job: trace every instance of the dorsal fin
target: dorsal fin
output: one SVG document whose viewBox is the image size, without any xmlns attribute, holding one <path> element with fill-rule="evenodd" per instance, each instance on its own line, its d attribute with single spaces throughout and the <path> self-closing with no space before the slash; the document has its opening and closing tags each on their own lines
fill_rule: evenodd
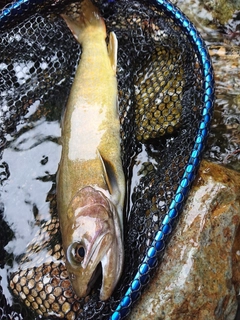
<svg viewBox="0 0 240 320">
<path fill-rule="evenodd" d="M 116 73 L 117 63 L 117 57 L 118 43 L 116 35 L 114 32 L 111 32 L 109 35 L 108 53 L 109 55 L 110 60 L 113 71 Z"/>
</svg>

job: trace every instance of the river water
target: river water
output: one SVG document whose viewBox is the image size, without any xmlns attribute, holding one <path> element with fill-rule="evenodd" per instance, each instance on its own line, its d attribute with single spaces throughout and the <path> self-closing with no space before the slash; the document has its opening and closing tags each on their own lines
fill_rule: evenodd
<svg viewBox="0 0 240 320">
<path fill-rule="evenodd" d="M 197 28 L 200 33 L 207 44 L 210 54 L 212 58 L 215 75 L 216 87 L 216 98 L 215 109 L 212 123 L 212 127 L 205 155 L 205 158 L 209 160 L 240 172 L 240 78 L 240 21 L 240 16 L 237 12 L 233 13 L 231 18 L 223 24 L 219 23 L 215 14 L 209 9 L 201 5 L 202 2 L 198 0 L 179 0 L 175 2 L 179 7 L 190 19 Z"/>
</svg>

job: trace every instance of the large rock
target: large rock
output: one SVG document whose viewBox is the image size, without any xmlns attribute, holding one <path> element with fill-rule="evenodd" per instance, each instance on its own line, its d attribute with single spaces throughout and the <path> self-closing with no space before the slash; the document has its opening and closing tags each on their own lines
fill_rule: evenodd
<svg viewBox="0 0 240 320">
<path fill-rule="evenodd" d="M 169 244 L 158 271 L 131 313 L 131 320 L 151 319 L 158 320 L 190 319 L 199 320 L 234 320 L 237 310 L 237 297 L 240 287 L 240 174 L 217 165 L 203 161 L 197 178 L 173 236 Z"/>
</svg>

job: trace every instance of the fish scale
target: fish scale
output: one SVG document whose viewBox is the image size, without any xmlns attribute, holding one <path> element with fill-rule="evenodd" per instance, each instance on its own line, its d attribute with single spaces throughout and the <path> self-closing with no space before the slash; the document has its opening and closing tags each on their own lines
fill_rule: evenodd
<svg viewBox="0 0 240 320">
<path fill-rule="evenodd" d="M 125 1 L 114 2 L 96 1 L 100 6 L 109 32 L 114 30 L 119 41 L 118 77 L 122 148 L 122 156 L 125 173 L 129 178 L 131 172 L 133 155 L 142 153 L 145 147 L 148 157 L 155 165 L 147 167 L 148 172 L 140 171 L 138 184 L 132 186 L 131 204 L 127 209 L 127 219 L 125 223 L 125 251 L 126 261 L 131 262 L 124 266 L 124 271 L 121 281 L 110 300 L 106 302 L 98 301 L 99 285 L 86 299 L 80 300 L 77 308 L 79 315 L 74 314 L 73 305 L 65 304 L 65 312 L 71 312 L 80 319 L 98 319 L 107 318 L 113 313 L 113 319 L 119 319 L 127 314 L 138 294 L 146 284 L 155 262 L 156 251 L 162 252 L 167 238 L 167 234 L 172 232 L 169 221 L 177 216 L 182 206 L 183 199 L 187 195 L 185 189 L 193 180 L 208 130 L 213 99 L 213 89 L 211 65 L 203 43 L 189 21 L 167 1 L 152 2 L 150 6 L 148 1 L 132 1 L 131 5 Z M 147 66 L 143 67 L 147 58 L 154 61 L 154 53 L 157 46 L 161 48 L 161 52 L 176 52 L 176 59 L 171 59 L 174 70 L 175 63 L 181 54 L 182 62 L 181 67 L 177 64 L 178 70 L 184 70 L 180 80 L 181 84 L 173 88 L 181 101 L 177 113 L 182 115 L 176 117 L 177 127 L 176 133 L 156 139 L 153 144 L 146 141 L 139 142 L 136 136 L 136 131 L 142 126 L 134 121 L 136 115 L 134 106 L 137 99 L 135 89 L 136 85 L 141 90 L 145 90 L 145 82 L 134 82 L 134 75 L 143 73 L 148 71 Z M 53 300 L 51 285 L 58 283 L 54 280 L 49 287 L 44 284 L 41 270 L 35 282 L 31 266 L 29 273 L 33 292 L 29 297 L 33 306 L 37 306 L 36 288 L 47 288 L 50 292 L 46 293 L 46 306 L 62 312 L 63 307 L 56 306 L 57 299 Z M 56 277 L 61 273 L 54 261 L 46 266 L 42 265 L 43 269 L 53 274 L 55 269 Z M 28 289 L 23 280 L 21 286 L 19 282 L 13 283 L 13 290 L 20 287 Z M 201 133 L 199 136 L 199 128 L 203 115 L 205 120 L 201 124 Z M 169 73 L 164 76 L 173 78 L 170 67 Z M 55 6 L 56 11 L 62 11 L 61 6 Z M 167 66 L 167 60 L 165 54 L 163 59 Z M 168 92 L 171 88 L 166 87 L 166 97 Z M 24 102 L 29 101 L 27 95 Z M 158 77 L 151 75 L 157 81 Z M 26 255 L 31 258 L 30 252 Z M 158 230 L 164 226 L 163 231 Z M 117 311 L 113 312 L 119 304 Z"/>
</svg>

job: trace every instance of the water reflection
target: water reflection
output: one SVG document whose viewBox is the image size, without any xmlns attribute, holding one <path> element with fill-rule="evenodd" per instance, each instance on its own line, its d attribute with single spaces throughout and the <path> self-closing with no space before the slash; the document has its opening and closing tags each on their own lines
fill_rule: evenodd
<svg viewBox="0 0 240 320">
<path fill-rule="evenodd" d="M 4 293 L 8 298 L 10 296 L 5 285 L 7 275 L 17 268 L 20 256 L 25 253 L 27 245 L 33 238 L 39 228 L 40 222 L 49 220 L 50 216 L 49 207 L 49 202 L 47 202 L 47 195 L 55 181 L 55 177 L 61 152 L 61 148 L 58 142 L 60 135 L 60 128 L 59 121 L 47 121 L 45 115 L 41 111 L 41 106 L 39 102 L 32 105 L 22 124 L 19 125 L 14 136 L 7 136 L 7 140 L 6 147 L 2 155 L 1 166 L 1 177 L 2 184 L 0 189 L 1 195 L 1 202 L 4 213 L 4 219 L 13 232 L 14 236 L 5 247 L 6 252 L 12 259 L 6 262 L 5 270 L 1 270 L 2 284 L 4 288 Z"/>
</svg>

